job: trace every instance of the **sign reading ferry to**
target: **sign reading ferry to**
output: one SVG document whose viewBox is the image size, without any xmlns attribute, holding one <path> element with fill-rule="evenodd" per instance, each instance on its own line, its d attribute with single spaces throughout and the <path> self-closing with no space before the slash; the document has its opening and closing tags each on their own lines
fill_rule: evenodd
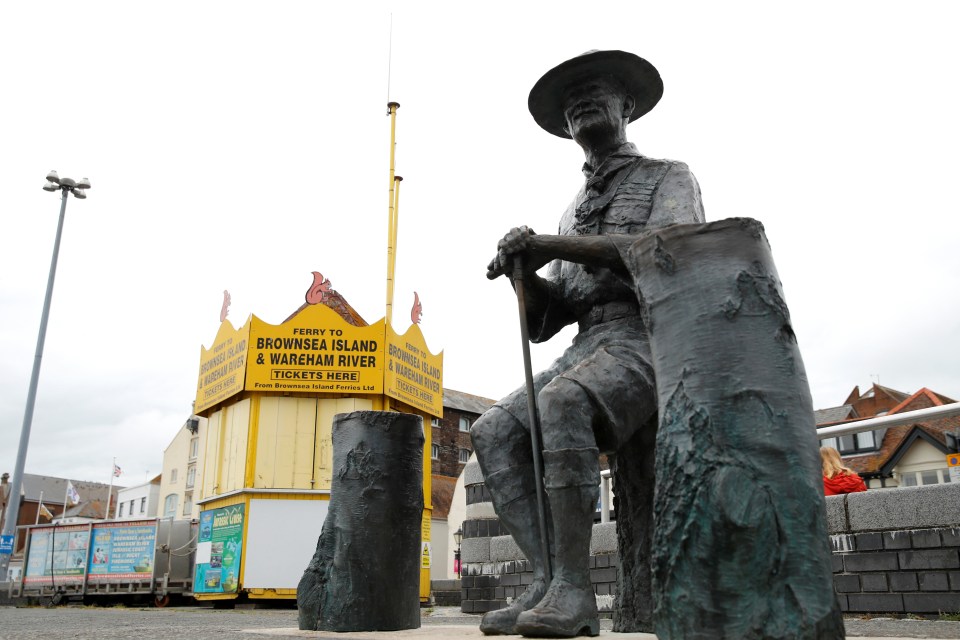
<svg viewBox="0 0 960 640">
<path fill-rule="evenodd" d="M 429 351 L 419 325 L 413 324 L 403 336 L 398 335 L 390 325 L 386 325 L 386 369 L 384 373 L 384 394 L 438 417 L 442 417 L 443 407 L 442 368 L 442 354 L 434 355 Z"/>
<path fill-rule="evenodd" d="M 228 321 L 223 321 L 210 349 L 201 347 L 200 365 L 194 411 L 199 412 L 244 390 L 244 377 L 250 328 L 249 323 L 238 330 Z"/>
<path fill-rule="evenodd" d="M 367 327 L 357 327 L 348 323 L 337 313 L 325 305 L 317 304 L 306 307 L 295 316 L 281 325 L 271 325 L 252 315 L 250 324 L 249 347 L 245 389 L 259 391 L 349 393 L 383 393 L 384 325 L 383 320 Z"/>
</svg>

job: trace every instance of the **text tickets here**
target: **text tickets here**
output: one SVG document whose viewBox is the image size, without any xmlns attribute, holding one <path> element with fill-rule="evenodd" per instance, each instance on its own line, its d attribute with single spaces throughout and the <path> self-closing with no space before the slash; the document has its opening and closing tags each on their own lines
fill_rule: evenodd
<svg viewBox="0 0 960 640">
<path fill-rule="evenodd" d="M 442 394 L 441 371 L 440 367 L 431 360 L 430 354 L 409 343 L 402 345 L 390 344 L 388 348 L 388 370 L 393 374 L 395 391 L 411 400 L 418 400 L 432 406 L 435 394 Z M 411 402 L 416 406 L 424 406 L 419 402 Z"/>
</svg>

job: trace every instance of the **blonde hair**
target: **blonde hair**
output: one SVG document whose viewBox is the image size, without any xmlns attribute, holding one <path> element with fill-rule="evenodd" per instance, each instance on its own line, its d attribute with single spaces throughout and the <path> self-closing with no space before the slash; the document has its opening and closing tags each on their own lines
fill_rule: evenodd
<svg viewBox="0 0 960 640">
<path fill-rule="evenodd" d="M 852 469 L 843 464 L 839 452 L 834 447 L 823 446 L 819 448 L 822 464 L 822 471 L 824 476 L 828 478 L 832 478 L 839 473 L 841 475 L 849 475 L 855 473 Z"/>
</svg>

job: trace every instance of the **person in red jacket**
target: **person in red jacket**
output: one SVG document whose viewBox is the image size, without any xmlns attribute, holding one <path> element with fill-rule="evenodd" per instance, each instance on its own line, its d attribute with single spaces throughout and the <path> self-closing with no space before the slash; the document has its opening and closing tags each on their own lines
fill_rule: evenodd
<svg viewBox="0 0 960 640">
<path fill-rule="evenodd" d="M 824 490 L 826 496 L 866 491 L 866 487 L 862 478 L 850 468 L 843 465 L 839 452 L 835 448 L 824 446 L 820 448 L 823 474 Z"/>
</svg>

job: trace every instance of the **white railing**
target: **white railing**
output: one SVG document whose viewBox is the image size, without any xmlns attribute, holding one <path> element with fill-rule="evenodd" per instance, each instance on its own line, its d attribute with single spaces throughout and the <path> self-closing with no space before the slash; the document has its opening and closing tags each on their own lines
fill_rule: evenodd
<svg viewBox="0 0 960 640">
<path fill-rule="evenodd" d="M 960 402 L 949 404 L 862 420 L 823 427 L 816 430 L 818 439 L 854 434 L 869 431 L 937 419 L 941 419 L 960 415 Z"/>
</svg>

